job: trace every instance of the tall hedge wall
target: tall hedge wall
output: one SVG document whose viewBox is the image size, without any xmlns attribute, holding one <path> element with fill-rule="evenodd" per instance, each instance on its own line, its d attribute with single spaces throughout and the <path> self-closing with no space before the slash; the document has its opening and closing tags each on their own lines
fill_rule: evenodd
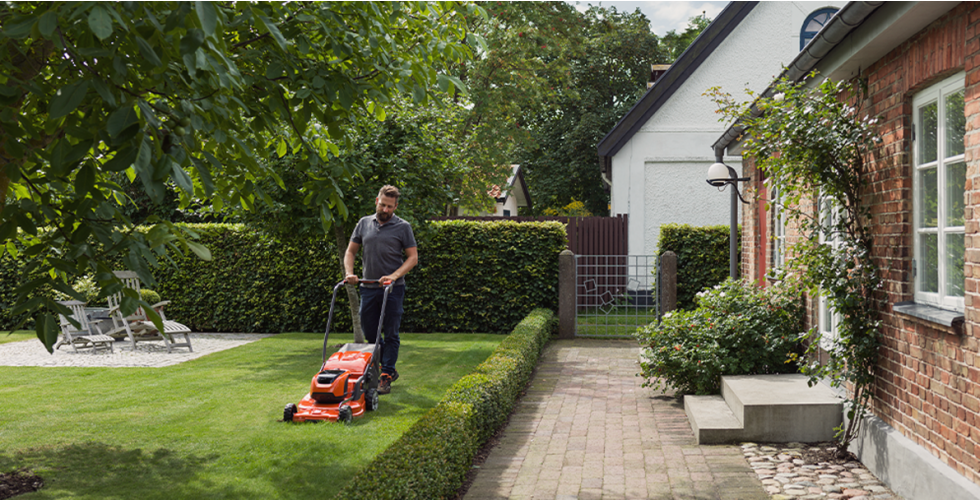
<svg viewBox="0 0 980 500">
<path fill-rule="evenodd" d="M 435 229 L 424 242 L 419 243 L 420 267 L 409 275 L 403 326 L 407 332 L 507 332 L 537 306 L 557 310 L 558 254 L 567 247 L 564 225 L 558 222 L 522 222 L 503 221 L 483 222 L 453 220 L 432 223 Z"/>
<path fill-rule="evenodd" d="M 166 309 L 167 317 L 185 323 L 195 331 L 252 332 L 321 331 L 325 326 L 332 288 L 341 278 L 338 252 L 332 240 L 300 238 L 279 243 L 241 225 L 199 224 L 188 225 L 201 235 L 201 242 L 211 250 L 212 261 L 203 261 L 194 256 L 172 255 L 173 261 L 153 270 L 158 283 L 154 290 L 171 303 Z M 420 265 L 409 274 L 402 331 L 410 332 L 507 332 L 535 307 L 557 308 L 557 255 L 565 246 L 564 226 L 555 222 L 532 223 L 447 221 L 434 223 L 419 241 Z M 6 253 L 0 260 L 0 328 L 14 325 L 14 318 L 7 313 L 24 265 Z M 350 331 L 351 323 L 346 294 L 340 291 L 334 315 L 334 331 Z"/>
<path fill-rule="evenodd" d="M 694 298 L 697 293 L 707 287 L 712 287 L 725 280 L 729 275 L 729 247 L 730 227 L 721 225 L 697 227 L 685 224 L 666 224 L 661 226 L 658 246 L 660 255 L 667 251 L 672 251 L 678 256 L 677 297 L 677 308 L 689 310 L 695 307 Z M 737 254 L 739 260 L 741 255 L 739 240 Z"/>
</svg>

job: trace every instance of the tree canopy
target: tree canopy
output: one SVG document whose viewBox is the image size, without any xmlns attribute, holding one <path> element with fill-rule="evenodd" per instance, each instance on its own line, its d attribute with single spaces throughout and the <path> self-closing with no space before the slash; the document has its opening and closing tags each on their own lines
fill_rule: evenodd
<svg viewBox="0 0 980 500">
<path fill-rule="evenodd" d="M 464 86 L 445 69 L 470 59 L 481 40 L 467 31 L 466 18 L 482 12 L 473 4 L 397 2 L 258 3 L 166 2 L 72 3 L 16 2 L 0 6 L 0 208 L 0 240 L 6 251 L 32 259 L 29 271 L 43 269 L 48 273 L 21 286 L 15 312 L 48 311 L 37 315 L 37 334 L 49 349 L 56 339 L 57 322 L 51 312 L 68 312 L 50 299 L 30 292 L 48 286 L 81 299 L 66 283 L 92 272 L 107 295 L 122 288 L 107 263 L 116 257 L 148 283 L 154 282 L 148 269 L 171 250 L 209 257 L 208 249 L 195 242 L 193 233 L 151 215 L 147 232 L 138 232 L 122 208 L 130 201 L 118 181 L 119 172 L 140 183 L 151 201 L 162 202 L 169 186 L 176 186 L 181 207 L 205 199 L 219 209 L 253 210 L 257 204 L 273 202 L 260 181 L 270 178 L 282 188 L 286 187 L 276 162 L 262 161 L 272 149 L 277 156 L 295 155 L 294 167 L 307 174 L 304 204 L 315 209 L 324 225 L 350 216 L 343 181 L 357 177 L 356 164 L 327 161 L 349 142 L 345 132 L 356 120 L 383 119 L 394 95 L 407 94 L 417 103 L 428 102 L 433 91 L 455 95 Z M 140 300 L 134 293 L 123 300 L 124 313 L 134 311 Z"/>
<path fill-rule="evenodd" d="M 631 13 L 593 6 L 580 17 L 580 43 L 562 56 L 569 68 L 553 86 L 557 89 L 553 107 L 528 108 L 524 114 L 532 138 L 520 153 L 519 161 L 526 169 L 529 188 L 538 214 L 547 210 L 558 211 L 575 200 L 583 203 L 587 213 L 607 214 L 609 197 L 604 187 L 595 150 L 597 144 L 645 91 L 652 64 L 668 63 L 674 60 L 656 35 L 650 31 L 649 21 L 638 9 Z"/>
</svg>

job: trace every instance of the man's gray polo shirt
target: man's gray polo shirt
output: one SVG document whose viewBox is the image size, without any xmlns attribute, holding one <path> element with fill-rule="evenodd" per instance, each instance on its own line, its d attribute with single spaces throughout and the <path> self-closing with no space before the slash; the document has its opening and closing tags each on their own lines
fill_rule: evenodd
<svg viewBox="0 0 980 500">
<path fill-rule="evenodd" d="M 412 228 L 408 222 L 394 215 L 383 225 L 378 222 L 376 213 L 360 219 L 352 234 L 350 241 L 362 246 L 363 279 L 375 280 L 394 272 L 405 262 L 402 255 L 404 249 L 417 247 Z M 405 285 L 404 276 L 395 281 L 395 285 Z"/>
</svg>

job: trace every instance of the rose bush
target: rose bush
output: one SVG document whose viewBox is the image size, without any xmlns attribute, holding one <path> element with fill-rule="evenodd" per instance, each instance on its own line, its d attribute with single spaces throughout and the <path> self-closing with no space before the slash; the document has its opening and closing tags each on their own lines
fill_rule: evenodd
<svg viewBox="0 0 980 500">
<path fill-rule="evenodd" d="M 683 394 L 717 394 L 720 389 L 720 376 L 725 375 L 789 373 L 798 371 L 796 362 L 803 349 L 800 340 L 803 324 L 804 310 L 799 291 L 789 285 L 778 285 L 763 289 L 748 283 L 729 279 L 720 284 L 697 294 L 697 308 L 692 311 L 676 311 L 665 314 L 660 324 L 653 323 L 638 330 L 635 335 L 643 348 L 640 375 L 646 379 L 644 386 L 666 391 L 671 387 Z"/>
</svg>

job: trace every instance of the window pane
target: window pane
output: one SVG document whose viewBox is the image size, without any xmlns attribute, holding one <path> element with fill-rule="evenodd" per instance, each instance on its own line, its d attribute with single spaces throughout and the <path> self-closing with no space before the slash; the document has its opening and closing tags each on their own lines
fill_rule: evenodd
<svg viewBox="0 0 980 500">
<path fill-rule="evenodd" d="M 918 149 L 918 164 L 922 164 L 936 161 L 937 157 L 937 129 L 938 125 L 937 114 L 937 107 L 936 103 L 931 103 L 919 109 L 919 114 L 917 135 Z"/>
<path fill-rule="evenodd" d="M 946 295 L 962 297 L 964 294 L 964 262 L 965 242 L 963 233 L 955 234 L 946 234 Z"/>
<path fill-rule="evenodd" d="M 966 174 L 966 169 L 965 162 L 958 162 L 946 166 L 946 205 L 947 209 L 946 218 L 946 226 L 951 227 L 964 226 L 965 209 L 964 196 Z"/>
<path fill-rule="evenodd" d="M 927 292 L 938 293 L 938 236 L 935 234 L 920 234 L 919 248 L 917 249 L 918 261 L 918 273 L 920 277 L 920 291 Z"/>
<path fill-rule="evenodd" d="M 919 215 L 919 227 L 938 227 L 938 201 L 937 178 L 937 168 L 923 169 L 918 173 L 920 182 L 918 184 L 920 205 L 918 209 Z"/>
<path fill-rule="evenodd" d="M 832 312 L 829 306 L 829 302 L 827 298 L 821 296 L 820 303 L 821 322 L 820 326 L 822 332 L 831 332 L 832 328 L 832 318 L 831 314 Z"/>
<path fill-rule="evenodd" d="M 950 157 L 962 154 L 964 153 L 965 118 L 964 95 L 964 91 L 962 90 L 953 94 L 948 95 L 945 100 L 945 120 L 946 146 L 945 157 Z"/>
</svg>

